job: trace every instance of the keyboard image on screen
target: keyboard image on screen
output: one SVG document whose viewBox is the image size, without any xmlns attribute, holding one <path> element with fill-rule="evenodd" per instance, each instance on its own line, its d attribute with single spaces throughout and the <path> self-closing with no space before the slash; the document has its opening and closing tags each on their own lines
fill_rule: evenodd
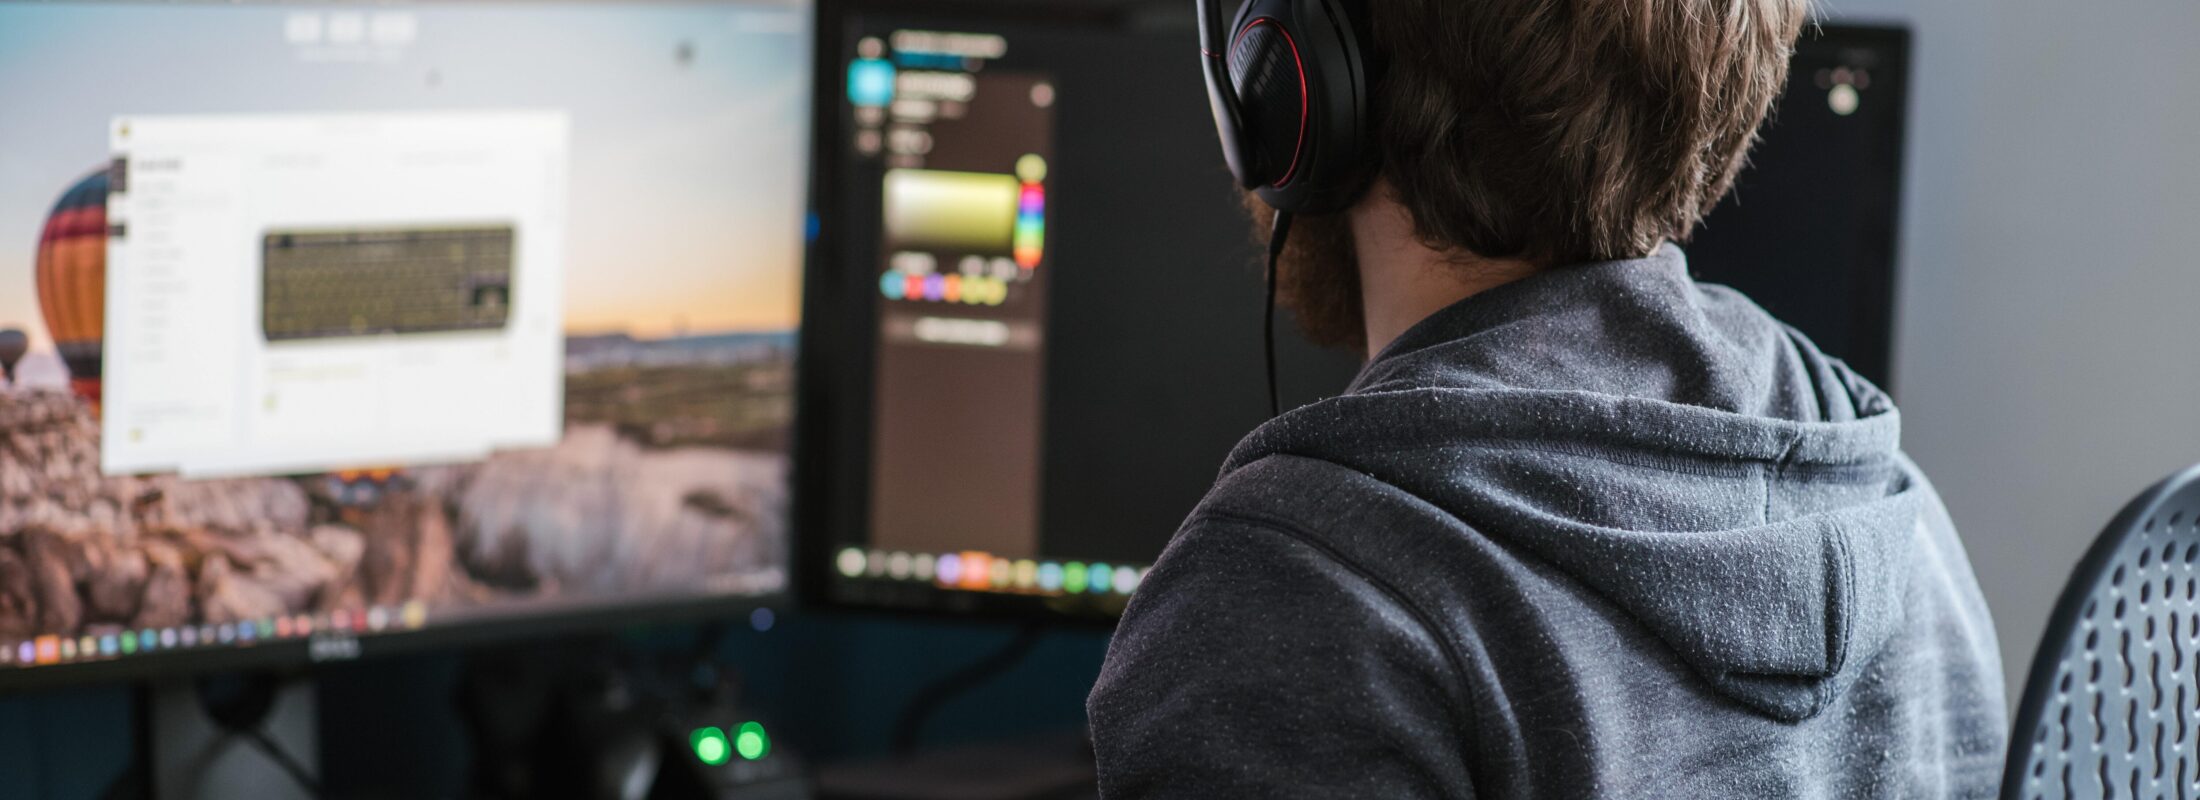
<svg viewBox="0 0 2200 800">
<path fill-rule="evenodd" d="M 454 228 L 317 231 L 270 231 L 263 237 L 262 328 L 268 342 L 378 335 L 502 329 L 508 321 L 512 287 L 514 230 L 509 225 Z"/>
</svg>

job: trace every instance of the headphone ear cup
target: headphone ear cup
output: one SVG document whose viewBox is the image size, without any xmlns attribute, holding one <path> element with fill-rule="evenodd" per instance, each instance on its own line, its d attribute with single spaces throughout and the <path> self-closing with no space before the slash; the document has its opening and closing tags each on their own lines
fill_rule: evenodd
<svg viewBox="0 0 2200 800">
<path fill-rule="evenodd" d="M 1238 135 L 1224 146 L 1241 185 L 1257 190 L 1263 201 L 1276 209 L 1298 213 L 1335 211 L 1351 205 L 1364 191 L 1371 171 L 1368 55 L 1365 0 L 1251 0 L 1232 24 L 1220 77 L 1228 82 L 1216 93 L 1233 97 L 1231 122 Z"/>
<path fill-rule="evenodd" d="M 1238 96 L 1241 119 L 1251 135 L 1240 151 L 1248 176 L 1270 189 L 1287 185 L 1298 175 L 1309 125 L 1307 70 L 1296 42 L 1283 24 L 1272 17 L 1259 17 L 1246 24 L 1234 38 L 1228 56 L 1229 76 Z"/>
</svg>

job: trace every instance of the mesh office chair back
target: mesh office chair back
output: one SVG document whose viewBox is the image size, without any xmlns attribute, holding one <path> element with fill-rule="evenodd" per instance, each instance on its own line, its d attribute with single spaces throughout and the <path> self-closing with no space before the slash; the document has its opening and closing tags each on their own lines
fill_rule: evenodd
<svg viewBox="0 0 2200 800">
<path fill-rule="evenodd" d="M 2004 800 L 2049 800 L 2061 798 L 2108 798 L 2200 800 L 2200 467 L 2192 467 L 2154 486 L 2121 511 L 2085 555 L 2055 607 L 2018 708 L 2002 790 Z"/>
</svg>

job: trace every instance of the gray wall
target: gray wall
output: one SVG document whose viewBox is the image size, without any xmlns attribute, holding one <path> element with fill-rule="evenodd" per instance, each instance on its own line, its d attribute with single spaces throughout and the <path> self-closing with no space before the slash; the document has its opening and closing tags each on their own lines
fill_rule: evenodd
<svg viewBox="0 0 2200 800">
<path fill-rule="evenodd" d="M 1831 18 L 1909 22 L 1916 44 L 1895 371 L 1908 449 L 1934 480 L 1953 512 L 1997 621 L 2012 697 L 2018 692 L 2054 597 L 2085 547 L 2117 509 L 2145 486 L 2200 456 L 2200 271 L 2191 263 L 2200 243 L 2200 3 L 2172 0 L 2094 3 L 2065 0 L 1830 0 L 1822 6 Z"/>
</svg>

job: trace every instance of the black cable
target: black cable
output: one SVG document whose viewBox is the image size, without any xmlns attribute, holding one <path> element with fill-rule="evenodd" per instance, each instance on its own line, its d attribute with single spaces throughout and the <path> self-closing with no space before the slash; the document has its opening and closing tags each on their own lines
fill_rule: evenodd
<svg viewBox="0 0 2200 800">
<path fill-rule="evenodd" d="M 1265 273 L 1266 295 L 1264 317 L 1264 354 L 1270 419 L 1280 415 L 1280 407 L 1275 350 L 1275 320 L 1278 263 L 1287 243 L 1293 217 L 1288 211 L 1277 210 L 1274 215 L 1269 238 Z"/>
<path fill-rule="evenodd" d="M 695 677 L 701 670 L 708 669 L 715 675 L 720 669 L 719 656 L 725 643 L 731 634 L 732 626 L 723 620 L 712 620 L 698 628 L 692 649 L 686 654 L 683 663 L 687 673 L 682 677 Z"/>
<path fill-rule="evenodd" d="M 260 728 L 255 726 L 233 732 L 253 745 L 284 772 L 311 797 L 322 798 L 327 796 L 320 783 L 307 769 Z"/>
<path fill-rule="evenodd" d="M 1011 668 L 1032 650 L 1048 629 L 1043 623 L 1032 622 L 1025 625 L 1003 646 L 982 658 L 921 688 L 898 717 L 893 728 L 892 744 L 896 754 L 907 755 L 915 751 L 925 724 L 931 715 L 949 700 L 986 682 Z"/>
</svg>

